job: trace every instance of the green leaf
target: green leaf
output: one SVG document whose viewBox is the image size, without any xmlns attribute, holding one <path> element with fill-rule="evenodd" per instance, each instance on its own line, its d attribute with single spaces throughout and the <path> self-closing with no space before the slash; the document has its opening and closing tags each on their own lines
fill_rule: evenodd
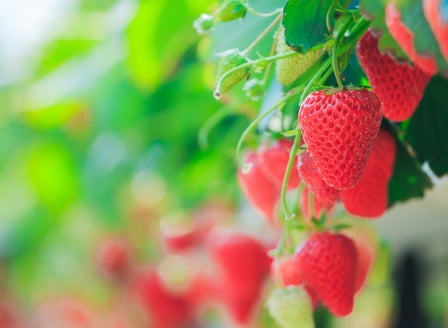
<svg viewBox="0 0 448 328">
<path fill-rule="evenodd" d="M 204 0 L 196 1 L 178 0 L 174 3 L 171 1 L 163 0 L 153 1 L 151 0 L 141 1 L 137 14 L 130 24 L 127 32 L 129 48 L 129 54 L 128 58 L 131 71 L 137 84 L 143 89 L 152 90 L 174 73 L 182 57 L 190 46 L 196 42 L 199 38 L 193 27 L 193 22 L 202 11 L 205 11 L 209 2 Z"/>
<path fill-rule="evenodd" d="M 448 97 L 447 93 L 448 87 L 448 80 L 436 76 L 430 82 L 427 87 L 423 98 L 414 114 L 406 126 L 405 138 L 412 146 L 420 163 L 427 161 L 431 169 L 438 177 L 448 173 L 448 130 L 446 125 L 448 121 Z"/>
<path fill-rule="evenodd" d="M 326 26 L 326 15 L 334 0 L 321 0 L 317 1 L 301 0 L 288 0 L 284 7 L 284 15 L 282 23 L 285 28 L 285 39 L 288 45 L 302 52 L 305 52 L 309 49 L 319 44 L 326 42 L 329 33 Z"/>
<path fill-rule="evenodd" d="M 389 183 L 389 198 L 388 202 L 390 206 L 398 202 L 402 202 L 417 197 L 424 197 L 424 191 L 432 187 L 432 182 L 426 173 L 422 170 L 421 166 L 416 159 L 412 156 L 404 143 L 398 140 L 397 141 L 397 147 L 393 175 Z"/>
</svg>

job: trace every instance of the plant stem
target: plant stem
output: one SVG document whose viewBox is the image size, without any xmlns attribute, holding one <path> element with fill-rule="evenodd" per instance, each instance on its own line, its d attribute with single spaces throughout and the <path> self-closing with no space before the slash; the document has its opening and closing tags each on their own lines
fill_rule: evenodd
<svg viewBox="0 0 448 328">
<path fill-rule="evenodd" d="M 282 107 L 289 99 L 296 95 L 296 93 L 291 93 L 293 94 L 289 94 L 281 99 L 273 106 L 260 115 L 251 122 L 244 131 L 240 137 L 237 144 L 236 148 L 236 152 L 237 160 L 240 166 L 244 166 L 245 164 L 243 160 L 241 155 L 242 151 L 242 146 L 244 141 L 247 136 L 259 123 L 262 120 L 270 114 L 277 109 Z"/>
<path fill-rule="evenodd" d="M 265 61 L 270 62 L 298 55 L 298 53 L 293 51 L 287 53 L 268 57 L 266 57 L 251 61 L 238 66 L 231 69 L 222 75 L 218 80 L 214 93 L 215 98 L 219 99 L 221 96 L 221 91 L 220 91 L 223 80 L 236 71 L 242 69 L 255 66 L 256 65 Z"/>
<path fill-rule="evenodd" d="M 273 28 L 277 25 L 283 16 L 283 14 L 281 14 L 277 16 L 255 40 L 244 50 L 243 49 L 242 54 L 243 56 L 248 54 L 272 29 Z"/>
<path fill-rule="evenodd" d="M 345 33 L 353 22 L 353 18 L 349 18 L 344 24 L 338 32 L 335 41 L 333 48 L 332 55 L 332 61 L 333 71 L 339 88 L 343 88 L 343 85 L 341 77 L 342 73 L 340 70 L 340 68 L 338 60 L 338 50 L 337 52 L 339 45 L 340 45 Z"/>
<path fill-rule="evenodd" d="M 245 139 L 250 132 L 258 125 L 260 121 L 266 117 L 271 113 L 280 107 L 284 104 L 283 100 L 281 100 L 274 105 L 256 118 L 250 123 L 241 135 L 238 141 L 236 148 L 237 162 L 238 160 L 239 165 L 243 167 L 245 164 L 243 160 L 241 155 L 242 151 L 242 146 Z"/>
<path fill-rule="evenodd" d="M 333 70 L 336 80 L 338 87 L 342 89 L 343 85 L 341 77 L 341 73 L 338 61 L 337 60 L 337 53 L 334 48 L 332 55 L 332 62 Z"/>
<path fill-rule="evenodd" d="M 214 113 L 204 124 L 199 131 L 198 136 L 198 143 L 201 149 L 207 149 L 208 147 L 208 136 L 211 130 L 220 122 L 231 112 L 232 108 L 231 106 L 224 106 L 219 110 Z"/>
<path fill-rule="evenodd" d="M 270 70 L 271 70 L 272 62 L 270 62 L 266 68 L 266 69 L 263 75 L 262 82 L 264 84 L 266 83 L 269 76 Z M 275 52 L 275 50 L 277 46 L 278 41 L 278 37 L 276 37 L 275 36 L 274 41 L 270 50 L 269 56 L 273 56 Z M 280 29 L 277 29 L 277 33 L 278 35 L 278 30 Z"/>
<path fill-rule="evenodd" d="M 331 36 L 332 33 L 333 35 L 333 30 L 331 25 L 330 22 L 330 17 L 331 15 L 334 11 L 336 7 L 339 2 L 339 0 L 334 0 L 327 12 L 326 17 L 326 25 L 327 29 Z"/>
<path fill-rule="evenodd" d="M 271 17 L 282 12 L 283 9 L 282 8 L 278 8 L 275 10 L 271 12 L 267 13 L 262 13 L 258 11 L 252 7 L 246 2 L 245 1 L 244 5 L 248 11 L 254 15 L 261 17 Z"/>
<path fill-rule="evenodd" d="M 281 194 L 281 201 L 283 209 L 285 213 L 285 220 L 287 221 L 294 218 L 295 214 L 291 213 L 288 206 L 286 196 L 287 192 L 287 188 L 290 175 L 294 161 L 298 148 L 301 138 L 301 132 L 299 129 L 298 132 L 294 140 L 293 145 L 291 149 L 287 167 L 285 173 L 282 185 Z"/>
</svg>

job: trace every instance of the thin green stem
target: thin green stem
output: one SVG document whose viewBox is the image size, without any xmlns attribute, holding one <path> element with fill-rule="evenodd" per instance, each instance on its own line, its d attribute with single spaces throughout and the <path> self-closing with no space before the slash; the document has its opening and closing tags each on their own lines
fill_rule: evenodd
<svg viewBox="0 0 448 328">
<path fill-rule="evenodd" d="M 236 154 L 239 165 L 243 167 L 245 164 L 242 157 L 242 147 L 245 140 L 249 133 L 266 117 L 277 109 L 281 108 L 290 98 L 296 95 L 296 93 L 291 93 L 293 94 L 289 94 L 281 99 L 273 106 L 268 109 L 257 117 L 249 124 L 240 137 L 237 144 L 236 149 Z"/>
<path fill-rule="evenodd" d="M 242 51 L 242 56 L 247 55 L 250 51 L 254 49 L 259 42 L 278 24 L 283 16 L 283 14 L 279 14 L 266 28 L 261 34 L 257 36 L 257 37 L 246 49 Z"/>
<path fill-rule="evenodd" d="M 333 29 L 330 22 L 330 18 L 332 14 L 335 10 L 336 7 L 339 2 L 339 0 L 334 0 L 327 12 L 326 17 L 326 26 L 329 33 L 331 36 L 333 33 Z"/>
<path fill-rule="evenodd" d="M 338 87 L 342 89 L 343 85 L 341 77 L 341 73 L 339 65 L 337 58 L 337 53 L 334 48 L 334 50 L 332 52 L 332 62 L 333 70 L 336 80 Z"/>
<path fill-rule="evenodd" d="M 268 57 L 262 58 L 248 62 L 233 68 L 224 73 L 218 80 L 217 83 L 214 93 L 215 98 L 219 99 L 221 96 L 221 85 L 225 78 L 232 74 L 236 71 L 241 69 L 248 68 L 252 67 L 260 63 L 265 62 L 270 62 L 298 55 L 298 53 L 293 51 L 287 53 Z"/>
<path fill-rule="evenodd" d="M 327 58 L 312 78 L 307 84 L 300 98 L 298 106 L 300 107 L 301 104 L 306 97 L 310 93 L 312 88 L 315 84 L 320 78 L 328 69 L 331 65 L 331 58 Z"/>
<path fill-rule="evenodd" d="M 240 166 L 244 167 L 245 164 L 242 157 L 242 146 L 244 142 L 244 141 L 248 135 L 259 123 L 262 120 L 274 111 L 280 107 L 283 106 L 284 102 L 285 101 L 281 100 L 256 118 L 250 123 L 241 135 L 239 139 L 237 144 L 236 149 L 237 160 Z"/>
<path fill-rule="evenodd" d="M 349 32 L 349 36 L 350 38 L 354 38 L 356 40 L 358 39 L 366 32 L 370 25 L 370 21 L 366 20 L 363 16 L 361 16 L 352 27 Z"/>
<path fill-rule="evenodd" d="M 211 130 L 220 122 L 231 112 L 232 108 L 231 106 L 224 106 L 219 110 L 214 113 L 204 124 L 199 131 L 198 136 L 198 143 L 201 149 L 207 149 L 208 147 L 208 136 Z"/>
<path fill-rule="evenodd" d="M 271 17 L 277 14 L 282 13 L 283 9 L 281 8 L 279 8 L 271 12 L 267 13 L 262 13 L 258 11 L 252 7 L 246 2 L 244 5 L 251 14 L 261 17 Z"/>
<path fill-rule="evenodd" d="M 340 69 L 338 58 L 338 51 L 337 51 L 340 45 L 345 33 L 348 29 L 353 23 L 353 18 L 349 18 L 344 24 L 338 32 L 335 41 L 332 53 L 332 61 L 333 71 L 339 88 L 343 88 L 343 85 L 341 77 L 342 73 Z"/>
<path fill-rule="evenodd" d="M 283 180 L 281 192 L 281 201 L 283 209 L 285 213 L 285 220 L 287 221 L 294 218 L 295 214 L 291 213 L 288 206 L 286 197 L 288 184 L 289 179 L 292 168 L 294 164 L 294 160 L 300 143 L 301 137 L 301 132 L 299 129 L 298 132 L 294 140 L 293 145 L 290 152 L 290 156 Z"/>
<path fill-rule="evenodd" d="M 272 62 L 270 63 L 269 63 L 263 75 L 262 82 L 264 84 L 266 83 L 269 76 L 270 71 L 272 66 Z M 278 37 L 275 37 L 270 50 L 269 56 L 273 56 L 278 43 Z M 278 34 L 278 29 L 276 34 Z"/>
</svg>

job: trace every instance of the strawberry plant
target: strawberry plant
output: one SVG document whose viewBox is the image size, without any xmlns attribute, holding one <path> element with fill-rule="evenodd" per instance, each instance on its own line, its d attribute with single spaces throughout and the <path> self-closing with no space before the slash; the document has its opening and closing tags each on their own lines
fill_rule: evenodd
<svg viewBox="0 0 448 328">
<path fill-rule="evenodd" d="M 442 179 L 448 172 L 448 21 L 447 0 L 87 0 L 63 1 L 29 1 L 26 24 L 20 23 L 24 8 L 11 0 L 0 23 L 5 32 L 0 37 L 7 46 L 0 54 L 0 101 L 2 105 L 0 149 L 0 327 L 99 327 L 114 328 L 245 327 L 249 328 L 308 327 L 331 328 L 392 326 L 393 314 L 419 314 L 405 305 L 422 303 L 429 320 L 417 326 L 442 327 L 448 308 L 445 265 L 443 220 L 447 215 Z M 431 254 L 421 266 L 415 253 L 400 265 L 400 253 L 411 247 Z M 419 267 L 427 273 L 421 296 L 408 283 L 419 280 L 413 269 Z M 392 264 L 406 269 L 396 285 L 391 279 Z M 428 196 L 428 201 L 409 201 Z M 408 303 L 410 293 L 418 299 Z"/>
<path fill-rule="evenodd" d="M 212 16 L 217 18 L 221 8 L 232 8 L 231 23 L 218 18 L 203 36 L 212 40 L 212 49 L 220 49 L 213 95 L 220 102 L 238 104 L 251 103 L 256 109 L 246 114 L 251 120 L 235 145 L 235 156 L 238 167 L 238 178 L 242 193 L 259 214 L 267 219 L 273 230 L 280 228 L 281 232 L 274 250 L 272 275 L 279 289 L 273 292 L 267 303 L 271 314 L 280 326 L 293 326 L 292 322 L 310 327 L 310 306 L 324 305 L 334 316 L 347 316 L 352 312 L 356 294 L 367 280 L 376 252 L 376 242 L 362 242 L 363 231 L 345 223 L 344 216 L 353 215 L 358 220 L 379 217 L 396 203 L 423 196 L 432 186 L 429 170 L 439 177 L 448 174 L 448 152 L 441 154 L 440 149 L 448 150 L 448 136 L 444 125 L 448 120 L 448 99 L 442 95 L 447 86 L 447 7 L 443 1 L 358 1 L 326 0 L 320 1 L 288 0 L 282 5 L 274 2 L 259 11 L 257 1 L 242 0 L 236 1 L 225 0 Z M 207 121 L 207 133 L 230 113 L 222 110 Z M 233 44 L 222 38 L 224 30 L 235 35 Z M 256 34 L 252 30 L 255 18 L 263 28 Z M 253 37 L 250 43 L 244 42 L 249 36 Z M 429 169 L 422 169 L 424 163 L 428 163 Z M 244 87 L 238 83 L 246 79 Z"/>
</svg>

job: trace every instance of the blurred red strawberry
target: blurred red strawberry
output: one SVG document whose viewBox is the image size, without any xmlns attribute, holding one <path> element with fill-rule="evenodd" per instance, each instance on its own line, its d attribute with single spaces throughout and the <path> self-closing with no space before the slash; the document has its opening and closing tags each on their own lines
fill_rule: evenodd
<svg viewBox="0 0 448 328">
<path fill-rule="evenodd" d="M 166 287 L 156 271 L 151 269 L 138 271 L 132 278 L 130 287 L 132 293 L 138 300 L 149 317 L 151 323 L 151 327 L 158 328 L 177 328 L 187 326 L 193 322 L 192 314 L 187 299 L 184 295 L 175 293 L 171 291 Z"/>
<path fill-rule="evenodd" d="M 258 159 L 260 163 L 260 168 L 266 177 L 275 185 L 279 188 L 282 188 L 284 177 L 289 159 L 291 149 L 293 145 L 293 141 L 288 139 L 279 139 L 274 142 L 268 147 L 260 147 L 258 151 Z M 289 190 L 298 188 L 300 181 L 297 169 L 297 158 L 296 156 L 290 174 L 287 187 Z"/>
<path fill-rule="evenodd" d="M 275 211 L 276 205 L 280 197 L 280 188 L 271 181 L 264 173 L 261 168 L 260 162 L 256 153 L 251 151 L 246 157 L 245 162 L 248 167 L 247 171 L 242 168 L 239 168 L 238 173 L 238 180 L 244 194 L 253 206 L 257 210 L 272 223 L 275 223 L 276 217 Z"/>
<path fill-rule="evenodd" d="M 110 238 L 103 241 L 99 248 L 97 255 L 97 264 L 102 273 L 108 278 L 116 279 L 120 279 L 124 277 L 128 272 L 130 268 L 130 248 L 129 244 L 125 241 L 121 239 L 115 238 Z"/>
<path fill-rule="evenodd" d="M 242 324 L 248 323 L 251 319 L 262 292 L 265 277 L 269 273 L 271 262 L 263 245 L 255 239 L 240 232 L 227 231 L 223 230 L 214 230 L 209 234 L 206 242 L 206 246 L 217 266 L 218 271 L 215 281 L 215 285 L 218 299 L 221 301 L 237 323 Z"/>
</svg>

